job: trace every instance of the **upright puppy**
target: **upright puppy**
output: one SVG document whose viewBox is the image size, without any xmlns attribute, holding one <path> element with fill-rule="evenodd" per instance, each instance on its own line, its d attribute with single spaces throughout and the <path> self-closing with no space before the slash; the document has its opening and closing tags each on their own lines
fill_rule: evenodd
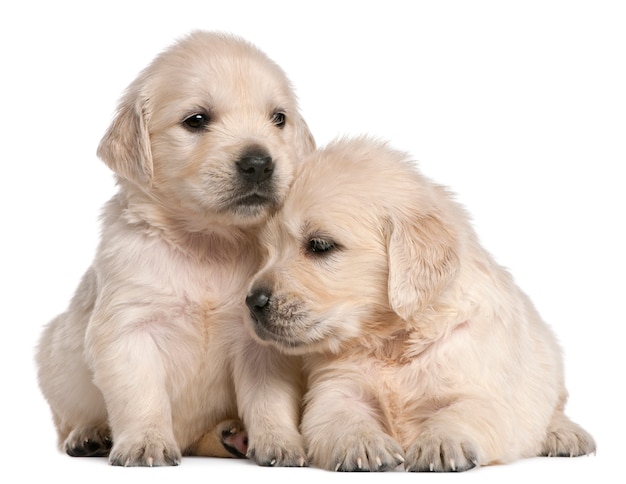
<svg viewBox="0 0 626 484">
<path fill-rule="evenodd" d="M 183 454 L 228 455 L 211 429 L 230 431 L 228 420 L 242 416 L 248 426 L 250 455 L 262 464 L 303 465 L 304 453 L 298 427 L 297 389 L 276 381 L 278 365 L 285 380 L 294 377 L 295 369 L 255 343 L 243 326 L 244 301 L 249 278 L 258 268 L 260 254 L 256 237 L 260 226 L 281 204 L 293 177 L 294 160 L 314 148 L 313 140 L 298 111 L 295 96 L 283 71 L 260 51 L 237 37 L 196 31 L 158 56 L 131 84 L 122 99 L 116 116 L 101 142 L 97 153 L 116 174 L 120 191 L 104 206 L 102 237 L 93 265 L 87 270 L 67 311 L 52 321 L 44 331 L 37 353 L 40 386 L 52 410 L 61 446 L 69 455 L 110 455 L 110 464 L 130 466 L 177 465 Z M 265 373 L 274 375 L 275 388 L 265 385 Z"/>
<path fill-rule="evenodd" d="M 530 455 L 576 456 L 596 451 L 592 437 L 563 414 L 567 397 L 560 352 L 555 338 L 524 293 L 480 245 L 464 211 L 446 190 L 421 175 L 406 155 L 366 138 L 337 142 L 311 156 L 301 166 L 282 210 L 265 228 L 263 240 L 270 254 L 266 264 L 254 278 L 247 300 L 251 316 L 247 321 L 258 338 L 288 353 L 304 355 L 309 384 L 301 428 L 312 463 L 327 469 L 380 471 L 403 463 L 409 471 L 463 471 L 478 465 L 507 462 Z"/>
</svg>

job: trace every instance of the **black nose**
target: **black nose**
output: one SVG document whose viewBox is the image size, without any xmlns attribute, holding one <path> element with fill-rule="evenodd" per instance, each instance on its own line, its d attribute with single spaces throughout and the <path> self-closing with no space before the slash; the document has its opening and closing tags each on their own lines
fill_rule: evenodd
<svg viewBox="0 0 626 484">
<path fill-rule="evenodd" d="M 274 169 L 274 163 L 272 157 L 267 154 L 264 150 L 253 150 L 244 154 L 236 163 L 240 174 L 246 181 L 258 183 L 262 182 L 271 177 Z"/>
<path fill-rule="evenodd" d="M 246 298 L 246 304 L 253 315 L 258 318 L 264 314 L 264 311 L 267 307 L 270 300 L 271 295 L 270 291 L 264 288 L 258 288 L 251 291 Z"/>
</svg>

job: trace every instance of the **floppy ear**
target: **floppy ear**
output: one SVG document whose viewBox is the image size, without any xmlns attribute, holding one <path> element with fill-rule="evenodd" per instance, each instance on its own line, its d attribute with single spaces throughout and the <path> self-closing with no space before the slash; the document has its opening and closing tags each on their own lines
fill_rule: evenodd
<svg viewBox="0 0 626 484">
<path fill-rule="evenodd" d="M 295 113 L 294 118 L 295 145 L 298 158 L 300 159 L 315 150 L 316 146 L 316 143 L 312 134 L 309 129 L 307 124 L 299 113 Z"/>
<path fill-rule="evenodd" d="M 455 274 L 458 268 L 459 262 L 454 235 L 437 215 L 420 215 L 410 220 L 392 221 L 387 245 L 389 270 L 388 279 L 388 295 L 391 308 L 402 318 L 407 321 L 413 319 L 419 311 L 425 309 L 437 294 L 442 291 Z"/>
<path fill-rule="evenodd" d="M 141 100 L 139 95 L 133 95 L 131 90 L 118 106 L 118 112 L 101 141 L 96 154 L 117 174 L 141 186 L 149 186 L 152 180 L 153 168 L 149 134 L 146 121 L 146 102 Z"/>
</svg>

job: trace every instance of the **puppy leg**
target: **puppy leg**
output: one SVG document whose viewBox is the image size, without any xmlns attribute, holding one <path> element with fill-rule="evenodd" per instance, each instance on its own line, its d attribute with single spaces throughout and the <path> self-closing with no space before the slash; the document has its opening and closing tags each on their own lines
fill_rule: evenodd
<svg viewBox="0 0 626 484">
<path fill-rule="evenodd" d="M 247 433 L 244 429 L 242 423 L 238 420 L 225 420 L 212 429 L 199 439 L 198 442 L 188 449 L 187 454 L 191 455 L 215 457 L 228 457 L 245 458 L 248 448 L 248 440 Z"/>
<path fill-rule="evenodd" d="M 260 345 L 249 338 L 241 336 L 241 345 L 235 354 L 235 389 L 237 396 L 238 407 L 248 432 L 248 449 L 247 456 L 258 464 L 264 466 L 281 466 L 300 467 L 308 465 L 302 437 L 298 429 L 300 415 L 301 389 L 301 378 L 297 359 L 280 354 L 274 349 Z"/>
<path fill-rule="evenodd" d="M 577 424 L 573 422 L 563 413 L 562 409 L 558 409 L 555 413 L 548 429 L 547 437 L 544 441 L 539 455 L 543 456 L 574 457 L 584 455 L 588 455 L 596 452 L 596 445 L 592 436 Z"/>
<path fill-rule="evenodd" d="M 377 408 L 376 398 L 372 395 L 366 395 L 364 390 L 352 385 L 354 381 L 339 381 L 335 379 L 332 383 L 322 382 L 312 385 L 309 391 L 302 423 L 302 430 L 308 449 L 311 462 L 316 466 L 335 471 L 382 471 L 394 469 L 404 461 L 402 447 L 383 430 L 382 411 Z"/>
<path fill-rule="evenodd" d="M 40 362 L 39 375 L 41 388 L 51 407 L 55 422 L 61 450 L 74 457 L 107 456 L 111 447 L 111 434 L 107 422 L 107 414 L 105 402 L 100 391 L 92 382 L 93 375 L 86 366 L 83 355 L 82 343 L 75 345 L 76 340 L 69 330 L 75 324 L 69 320 L 74 320 L 76 315 L 66 313 L 55 320 L 43 337 L 51 343 L 45 347 L 41 346 L 38 358 Z"/>
<path fill-rule="evenodd" d="M 168 389 L 176 385 L 175 375 L 168 376 L 168 370 L 175 371 L 174 366 L 169 363 L 160 349 L 171 343 L 172 334 L 161 334 L 164 325 L 159 324 L 160 315 L 141 312 L 143 307 L 150 309 L 153 305 L 128 308 L 118 314 L 95 311 L 86 340 L 94 375 L 94 380 L 105 399 L 113 436 L 113 445 L 109 457 L 110 464 L 120 466 L 148 466 L 179 465 L 181 458 L 181 452 L 173 434 L 171 405 Z M 133 315 L 135 322 L 121 321 L 122 315 Z"/>
<path fill-rule="evenodd" d="M 107 415 L 105 403 L 101 393 L 93 383 L 93 375 L 86 365 L 84 354 L 84 342 L 87 323 L 91 316 L 96 295 L 96 281 L 94 271 L 88 270 L 82 279 L 67 311 L 56 318 L 45 328 L 38 346 L 36 357 L 40 387 L 51 408 L 58 435 L 60 449 L 72 456 L 107 456 L 111 447 L 111 434 L 107 424 Z"/>
</svg>

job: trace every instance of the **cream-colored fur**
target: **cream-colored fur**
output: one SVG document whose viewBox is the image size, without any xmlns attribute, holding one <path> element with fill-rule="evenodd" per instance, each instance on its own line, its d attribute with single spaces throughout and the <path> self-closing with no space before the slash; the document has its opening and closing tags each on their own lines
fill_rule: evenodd
<svg viewBox="0 0 626 484">
<path fill-rule="evenodd" d="M 92 266 L 86 272 L 67 311 L 52 321 L 44 331 L 37 352 L 40 386 L 51 407 L 62 449 L 72 455 L 108 455 L 113 465 L 176 465 L 184 454 L 229 456 L 221 444 L 221 433 L 236 429 L 238 413 L 248 426 L 249 454 L 261 464 L 302 465 L 305 457 L 298 429 L 298 387 L 281 383 L 276 367 L 284 379 L 298 378 L 296 366 L 255 343 L 242 324 L 248 278 L 258 269 L 260 255 L 256 236 L 265 219 L 279 207 L 292 179 L 295 160 L 314 149 L 314 142 L 298 111 L 295 98 L 284 72 L 255 47 L 233 36 L 195 31 L 158 56 L 131 84 L 119 104 L 118 112 L 99 147 L 98 154 L 117 175 L 119 190 L 103 209 L 101 242 Z M 267 373 L 274 375 L 274 386 L 264 384 Z"/>
<path fill-rule="evenodd" d="M 258 338 L 288 353 L 304 355 L 309 384 L 301 428 L 312 464 L 333 470 L 386 470 L 402 463 L 410 471 L 462 471 L 478 465 L 509 462 L 522 457 L 542 455 L 582 455 L 596 451 L 592 437 L 563 414 L 566 401 L 561 354 L 553 334 L 509 274 L 480 245 L 465 212 L 447 191 L 421 175 L 406 155 L 368 138 L 338 141 L 308 157 L 297 169 L 296 178 L 281 212 L 265 227 L 263 240 L 270 254 L 264 266 L 253 280 L 247 300 L 251 315 L 247 322 Z"/>
</svg>

